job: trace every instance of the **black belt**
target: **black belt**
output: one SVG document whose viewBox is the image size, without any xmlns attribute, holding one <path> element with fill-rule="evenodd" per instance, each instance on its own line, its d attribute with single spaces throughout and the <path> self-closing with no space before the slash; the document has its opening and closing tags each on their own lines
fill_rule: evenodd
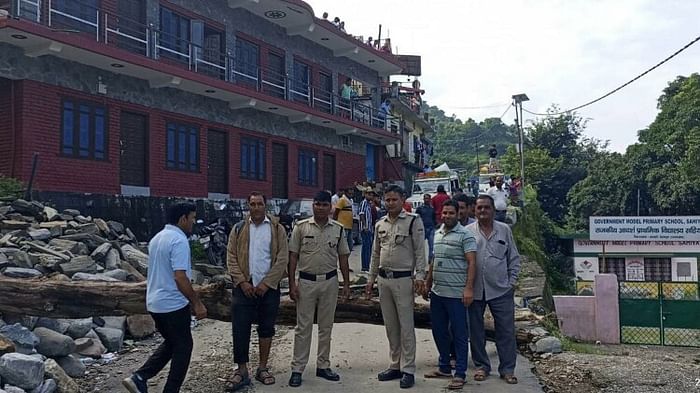
<svg viewBox="0 0 700 393">
<path fill-rule="evenodd" d="M 302 279 L 313 281 L 317 281 L 319 276 L 324 276 L 324 274 L 316 275 L 308 273 L 301 271 L 299 271 L 299 278 Z M 337 270 L 333 270 L 333 271 L 326 273 L 325 274 L 325 280 L 327 280 L 337 276 Z"/>
<path fill-rule="evenodd" d="M 412 271 L 389 271 L 384 269 L 380 269 L 378 273 L 380 277 L 387 279 L 398 278 L 410 277 L 414 274 L 413 273 Z"/>
</svg>

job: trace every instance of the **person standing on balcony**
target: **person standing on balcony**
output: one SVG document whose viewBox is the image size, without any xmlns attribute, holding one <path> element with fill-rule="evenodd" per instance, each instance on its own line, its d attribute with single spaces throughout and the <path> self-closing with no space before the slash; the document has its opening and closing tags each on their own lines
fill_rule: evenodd
<svg viewBox="0 0 700 393">
<path fill-rule="evenodd" d="M 352 234 L 353 222 L 353 204 L 349 197 L 350 190 L 346 190 L 339 199 L 333 214 L 333 219 L 339 222 L 344 227 L 349 250 L 352 251 L 354 243 Z"/>
<path fill-rule="evenodd" d="M 514 293 L 520 269 L 520 257 L 510 227 L 506 224 L 494 220 L 494 201 L 489 195 L 478 195 L 476 202 L 476 210 L 477 222 L 467 226 L 475 236 L 477 244 L 477 260 L 474 287 L 474 300 L 468 310 L 470 334 L 470 347 L 476 372 L 474 376 L 475 381 L 484 381 L 492 369 L 485 346 L 486 342 L 484 326 L 484 312 L 487 304 L 495 322 L 495 339 L 499 362 L 498 371 L 501 377 L 509 384 L 517 384 L 518 380 L 514 375 L 516 364 L 516 346 L 514 306 Z"/>
<path fill-rule="evenodd" d="M 291 365 L 292 371 L 289 383 L 289 387 L 297 387 L 302 385 L 302 375 L 309 358 L 314 320 L 314 315 L 317 315 L 318 331 L 318 343 L 316 376 L 332 381 L 340 381 L 340 376 L 331 369 L 329 357 L 330 353 L 331 335 L 338 296 L 338 288 L 337 269 L 339 265 L 343 278 L 343 301 L 347 301 L 350 291 L 348 257 L 350 253 L 343 228 L 338 222 L 329 220 L 330 206 L 330 194 L 326 192 L 318 192 L 314 198 L 313 205 L 313 217 L 299 222 L 292 232 L 289 249 L 290 254 L 289 282 L 291 299 L 296 302 L 296 310 L 297 322 L 295 332 L 293 359 Z M 296 277 L 297 267 L 299 272 L 298 281 Z"/>
<path fill-rule="evenodd" d="M 199 319 L 206 318 L 207 310 L 192 287 L 191 282 L 191 259 L 190 248 L 187 236 L 192 230 L 196 214 L 196 206 L 191 203 L 178 203 L 166 209 L 168 224 L 149 243 L 149 258 L 146 306 L 164 340 L 143 366 L 122 382 L 124 386 L 130 393 L 147 393 L 147 381 L 155 376 L 170 362 L 170 370 L 163 392 L 170 393 L 179 392 L 188 370 L 193 346 L 190 323 L 192 313 Z"/>
<path fill-rule="evenodd" d="M 372 297 L 374 283 L 379 275 L 378 286 L 381 310 L 389 342 L 391 362 L 389 368 L 378 374 L 378 380 L 385 381 L 400 379 L 400 388 L 411 388 L 415 383 L 415 364 L 416 342 L 414 326 L 414 302 L 416 293 L 423 295 L 426 263 L 423 221 L 416 215 L 404 212 L 402 208 L 404 193 L 400 186 L 392 185 L 385 190 L 384 198 L 388 212 L 387 216 L 379 220 L 376 224 L 370 271 L 370 277 L 365 289 L 367 299 Z"/>
<path fill-rule="evenodd" d="M 359 213 L 359 220 L 362 244 L 361 263 L 361 270 L 364 272 L 369 272 L 370 263 L 373 243 L 374 231 L 374 226 L 376 214 L 371 211 L 375 209 L 372 202 L 376 196 L 374 190 L 370 189 L 365 192 L 365 198 L 361 203 Z"/>
<path fill-rule="evenodd" d="M 253 322 L 257 322 L 259 341 L 259 365 L 254 378 L 265 385 L 275 384 L 275 378 L 269 371 L 268 362 L 280 300 L 279 282 L 286 276 L 288 261 L 288 247 L 286 229 L 274 218 L 266 215 L 266 198 L 262 193 L 253 192 L 248 196 L 249 215 L 233 227 L 230 234 L 227 249 L 227 265 L 234 286 L 232 304 L 232 321 L 234 361 L 238 367 L 234 374 L 229 390 L 238 390 L 251 383 L 248 370 L 250 335 Z"/>
<path fill-rule="evenodd" d="M 342 87 L 341 93 L 341 97 L 344 99 L 349 101 L 356 96 L 357 96 L 357 92 L 355 90 L 352 85 L 352 79 L 348 77 Z"/>
</svg>

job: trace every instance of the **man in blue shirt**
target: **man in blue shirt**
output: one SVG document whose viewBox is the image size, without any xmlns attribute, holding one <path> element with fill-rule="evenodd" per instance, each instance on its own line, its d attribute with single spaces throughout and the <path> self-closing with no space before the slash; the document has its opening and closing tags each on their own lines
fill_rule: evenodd
<svg viewBox="0 0 700 393">
<path fill-rule="evenodd" d="M 467 343 L 469 336 L 467 321 L 467 308 L 474 299 L 474 283 L 476 268 L 476 242 L 473 234 L 458 222 L 458 204 L 453 200 L 448 200 L 443 204 L 442 213 L 443 224 L 435 234 L 435 257 L 430 266 L 426 284 L 426 292 L 430 290 L 430 305 L 433 336 L 439 352 L 439 368 L 426 374 L 426 378 L 451 378 L 448 389 L 460 389 L 465 385 L 468 353 Z M 452 378 L 450 361 L 450 350 L 453 343 L 456 357 L 455 372 Z"/>
<path fill-rule="evenodd" d="M 193 344 L 190 327 L 192 313 L 199 319 L 206 318 L 208 312 L 191 285 L 191 262 L 190 247 L 186 236 L 191 233 L 196 215 L 196 205 L 184 202 L 170 206 L 167 210 L 167 225 L 149 242 L 149 262 L 147 288 L 147 309 L 153 318 L 157 328 L 164 340 L 144 365 L 131 376 L 123 380 L 123 384 L 130 393 L 147 393 L 147 380 L 155 376 L 170 362 L 170 370 L 163 393 L 178 393 L 188 371 Z"/>
</svg>

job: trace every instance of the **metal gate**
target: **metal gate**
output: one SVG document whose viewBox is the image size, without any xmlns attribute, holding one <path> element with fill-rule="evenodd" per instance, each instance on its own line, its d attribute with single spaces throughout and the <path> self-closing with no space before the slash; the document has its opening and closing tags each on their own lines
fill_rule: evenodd
<svg viewBox="0 0 700 393">
<path fill-rule="evenodd" d="M 675 346 L 687 346 L 700 347 L 700 301 L 697 282 L 619 282 L 620 333 L 621 342 L 629 344 L 649 344 Z"/>
</svg>

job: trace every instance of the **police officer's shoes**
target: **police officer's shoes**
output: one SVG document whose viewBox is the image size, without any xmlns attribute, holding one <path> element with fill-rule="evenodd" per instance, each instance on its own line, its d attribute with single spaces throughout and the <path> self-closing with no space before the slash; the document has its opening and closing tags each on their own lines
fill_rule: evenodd
<svg viewBox="0 0 700 393">
<path fill-rule="evenodd" d="M 403 376 L 401 377 L 400 384 L 400 388 L 404 389 L 413 387 L 415 383 L 414 375 L 413 374 L 403 373 Z"/>
<path fill-rule="evenodd" d="M 302 382 L 302 373 L 298 372 L 292 372 L 291 376 L 289 380 L 289 386 L 292 387 L 297 387 L 301 386 Z"/>
<path fill-rule="evenodd" d="M 393 369 L 388 369 L 384 371 L 383 371 L 378 374 L 378 380 L 381 381 L 388 381 L 402 378 L 403 373 L 399 370 Z"/>
<path fill-rule="evenodd" d="M 318 369 L 317 367 L 316 372 L 316 376 L 319 377 L 323 378 L 330 381 L 338 381 L 340 380 L 340 376 L 331 369 L 330 368 L 322 369 Z"/>
</svg>

